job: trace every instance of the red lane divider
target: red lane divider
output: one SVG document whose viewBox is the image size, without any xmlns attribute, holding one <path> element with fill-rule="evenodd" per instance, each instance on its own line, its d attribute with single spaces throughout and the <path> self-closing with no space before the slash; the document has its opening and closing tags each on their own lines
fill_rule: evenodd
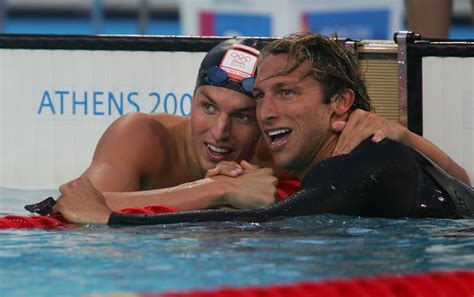
<svg viewBox="0 0 474 297">
<path fill-rule="evenodd" d="M 15 228 L 22 228 L 20 229 L 29 228 L 52 228 L 62 226 L 69 223 L 61 215 L 45 216 L 21 216 L 11 215 L 0 218 L 0 229 Z"/>
<path fill-rule="evenodd" d="M 70 224 L 63 216 L 58 214 L 59 215 L 45 216 L 21 216 L 9 215 L 11 216 L 0 217 L 0 229 L 19 228 L 25 229 L 26 228 L 52 228 L 67 225 L 65 224 Z M 278 202 L 282 201 L 292 194 L 297 191 L 301 184 L 301 182 L 297 180 L 280 180 L 277 186 L 277 200 Z M 128 208 L 117 211 L 122 213 L 151 214 L 174 212 L 178 212 L 178 209 L 170 206 L 160 205 L 155 205 L 142 208 Z"/>
<path fill-rule="evenodd" d="M 42 228 L 46 229 L 58 227 L 72 224 L 65 219 L 62 215 L 58 214 L 57 215 L 47 216 L 17 216 L 13 215 L 2 217 L 0 219 L 0 229 L 7 229 L 14 228 L 19 229 L 38 228 Z M 178 209 L 170 206 L 159 205 L 157 206 L 152 206 L 141 208 L 129 208 L 123 209 L 117 212 L 126 213 L 134 213 L 153 214 L 160 213 L 175 212 L 179 211 Z"/>
<path fill-rule="evenodd" d="M 359 278 L 344 280 L 333 280 L 318 282 L 303 282 L 285 285 L 281 284 L 270 286 L 235 288 L 225 287 L 213 290 L 205 290 L 186 292 L 154 293 L 144 293 L 136 295 L 142 297 L 261 297 L 273 296 L 284 297 L 319 297 L 341 297 L 345 296 L 356 297 L 474 297 L 474 270 L 467 271 L 437 272 L 419 274 L 411 274 L 398 276 L 381 276 L 366 278 Z"/>
</svg>

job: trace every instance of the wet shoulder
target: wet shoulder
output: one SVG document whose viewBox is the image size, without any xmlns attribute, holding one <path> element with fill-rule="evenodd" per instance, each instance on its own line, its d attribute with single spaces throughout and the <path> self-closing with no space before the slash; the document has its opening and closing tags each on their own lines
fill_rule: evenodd
<svg viewBox="0 0 474 297">
<path fill-rule="evenodd" d="M 140 158 L 143 163 L 143 170 L 142 183 L 145 177 L 147 183 L 160 187 L 164 185 L 168 185 L 168 179 L 174 179 L 176 175 L 169 171 L 172 167 L 181 167 L 182 158 L 189 119 L 185 117 L 166 114 L 156 114 L 134 113 L 127 115 L 125 119 L 127 127 L 130 142 L 134 144 L 136 152 L 140 154 Z M 168 176 L 164 177 L 165 172 Z"/>
<path fill-rule="evenodd" d="M 163 114 L 129 113 L 116 120 L 107 130 L 103 138 L 103 142 L 110 142 L 116 146 L 128 149 L 136 154 L 140 153 L 146 156 L 150 156 L 174 149 L 175 144 L 182 142 L 181 140 L 185 135 L 188 120 L 184 117 Z"/>
<path fill-rule="evenodd" d="M 173 115 L 165 113 L 160 113 L 158 114 L 151 114 L 149 115 L 153 120 L 157 124 L 161 125 L 167 129 L 174 130 L 178 130 L 183 129 L 188 125 L 189 121 L 189 117 Z"/>
</svg>

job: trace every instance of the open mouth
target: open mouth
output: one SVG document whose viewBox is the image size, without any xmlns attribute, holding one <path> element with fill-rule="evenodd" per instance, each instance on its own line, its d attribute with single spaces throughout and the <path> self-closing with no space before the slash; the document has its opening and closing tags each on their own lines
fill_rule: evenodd
<svg viewBox="0 0 474 297">
<path fill-rule="evenodd" d="M 230 148 L 220 147 L 206 143 L 206 146 L 208 150 L 208 152 L 210 156 L 216 158 L 214 159 L 219 159 L 223 158 L 227 155 L 233 151 Z"/>
<path fill-rule="evenodd" d="M 268 137 L 270 137 L 272 145 L 273 144 L 281 143 L 285 141 L 286 141 L 293 130 L 289 128 L 281 128 L 283 129 L 272 130 L 274 131 L 267 132 Z"/>
</svg>

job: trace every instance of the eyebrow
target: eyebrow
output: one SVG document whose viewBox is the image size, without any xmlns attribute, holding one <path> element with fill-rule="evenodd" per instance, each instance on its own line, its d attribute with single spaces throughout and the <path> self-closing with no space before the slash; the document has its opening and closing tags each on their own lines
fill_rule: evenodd
<svg viewBox="0 0 474 297">
<path fill-rule="evenodd" d="M 212 101 L 210 102 L 216 105 L 218 105 L 207 93 L 203 92 L 202 93 L 207 100 Z"/>
</svg>

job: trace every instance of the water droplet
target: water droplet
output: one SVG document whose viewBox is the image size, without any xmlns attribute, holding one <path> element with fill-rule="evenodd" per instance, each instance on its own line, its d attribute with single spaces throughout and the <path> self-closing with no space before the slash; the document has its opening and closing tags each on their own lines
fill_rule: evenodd
<svg viewBox="0 0 474 297">
<path fill-rule="evenodd" d="M 331 184 L 331 189 L 334 190 L 337 188 L 335 186 Z"/>
<path fill-rule="evenodd" d="M 438 199 L 440 202 L 444 202 L 445 200 L 445 198 L 443 197 L 438 197 Z"/>
</svg>

